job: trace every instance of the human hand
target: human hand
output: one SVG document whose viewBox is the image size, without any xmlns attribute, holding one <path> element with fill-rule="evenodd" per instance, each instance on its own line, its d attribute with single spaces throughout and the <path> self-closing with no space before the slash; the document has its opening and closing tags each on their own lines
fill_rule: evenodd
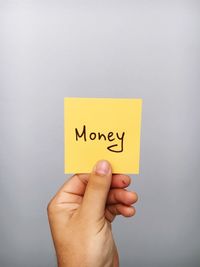
<svg viewBox="0 0 200 267">
<path fill-rule="evenodd" d="M 129 176 L 121 174 L 112 174 L 111 164 L 107 161 L 98 161 L 91 174 L 75 174 L 64 184 L 53 198 L 48 205 L 48 217 L 57 257 L 58 267 L 119 267 L 119 259 L 117 249 L 112 234 L 111 223 L 114 219 L 116 215 L 122 215 L 128 217 L 135 215 L 135 209 L 131 205 L 137 201 L 137 194 L 134 192 L 130 192 L 125 189 L 130 183 L 131 180 Z"/>
</svg>

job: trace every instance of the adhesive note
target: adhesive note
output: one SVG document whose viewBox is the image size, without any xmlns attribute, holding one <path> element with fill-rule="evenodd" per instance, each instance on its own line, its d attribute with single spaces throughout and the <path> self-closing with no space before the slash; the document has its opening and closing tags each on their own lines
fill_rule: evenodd
<svg viewBox="0 0 200 267">
<path fill-rule="evenodd" d="M 107 160 L 111 163 L 113 173 L 118 173 L 139 174 L 140 143 L 141 120 L 142 106 L 142 99 L 122 98 L 64 98 L 64 169 L 65 173 L 89 173 L 97 161 L 103 159 Z"/>
</svg>

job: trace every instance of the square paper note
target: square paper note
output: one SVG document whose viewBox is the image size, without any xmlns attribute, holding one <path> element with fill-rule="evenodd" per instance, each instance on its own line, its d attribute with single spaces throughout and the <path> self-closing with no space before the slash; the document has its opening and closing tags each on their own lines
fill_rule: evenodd
<svg viewBox="0 0 200 267">
<path fill-rule="evenodd" d="M 64 149 L 65 159 L 64 163 L 65 169 L 65 173 L 88 173 L 92 171 L 93 166 L 98 160 L 105 159 L 111 162 L 113 173 L 139 173 L 140 139 L 142 101 L 141 99 L 97 98 L 64 98 Z"/>
</svg>

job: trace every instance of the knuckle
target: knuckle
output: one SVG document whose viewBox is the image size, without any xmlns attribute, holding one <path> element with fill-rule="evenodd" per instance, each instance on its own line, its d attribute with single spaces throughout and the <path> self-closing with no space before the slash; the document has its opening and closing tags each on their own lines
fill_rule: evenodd
<svg viewBox="0 0 200 267">
<path fill-rule="evenodd" d="M 47 205 L 47 212 L 48 214 L 52 213 L 52 212 L 54 208 L 54 199 L 53 197 Z"/>
</svg>

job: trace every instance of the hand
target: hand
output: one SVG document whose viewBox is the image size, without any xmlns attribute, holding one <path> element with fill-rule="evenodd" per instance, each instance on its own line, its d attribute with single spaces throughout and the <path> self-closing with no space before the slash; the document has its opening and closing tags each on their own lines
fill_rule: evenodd
<svg viewBox="0 0 200 267">
<path fill-rule="evenodd" d="M 59 267 L 119 267 L 119 261 L 117 249 L 112 234 L 111 223 L 114 219 L 116 215 L 122 215 L 128 217 L 135 215 L 135 209 L 131 205 L 137 201 L 137 194 L 133 192 L 129 192 L 125 189 L 130 183 L 130 177 L 122 174 L 112 174 L 111 166 L 108 161 L 98 161 L 91 174 L 76 174 L 69 179 L 60 189 L 48 205 L 48 214 L 51 231 L 55 248 Z"/>
</svg>

